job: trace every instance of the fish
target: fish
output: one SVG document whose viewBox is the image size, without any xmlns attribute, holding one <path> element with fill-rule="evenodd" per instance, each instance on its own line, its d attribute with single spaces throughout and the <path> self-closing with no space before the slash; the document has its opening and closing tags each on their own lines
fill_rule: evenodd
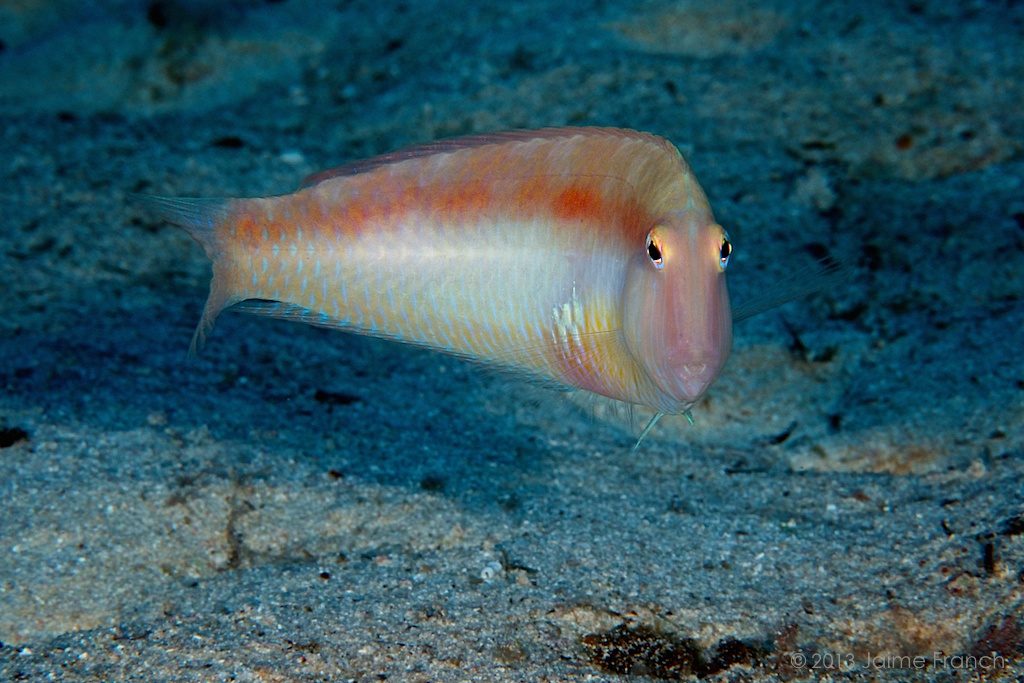
<svg viewBox="0 0 1024 683">
<path fill-rule="evenodd" d="M 732 317 L 725 275 L 734 250 L 726 230 L 716 222 L 704 191 L 678 149 L 662 136 L 620 128 L 569 127 L 502 132 L 441 140 L 358 161 L 310 176 L 295 192 L 266 198 L 146 198 L 147 204 L 163 218 L 185 229 L 213 262 L 209 294 L 192 342 L 193 353 L 202 345 L 220 312 L 228 308 L 416 345 L 564 387 L 581 390 L 655 411 L 637 445 L 664 414 L 689 414 L 725 366 L 732 345 Z"/>
</svg>

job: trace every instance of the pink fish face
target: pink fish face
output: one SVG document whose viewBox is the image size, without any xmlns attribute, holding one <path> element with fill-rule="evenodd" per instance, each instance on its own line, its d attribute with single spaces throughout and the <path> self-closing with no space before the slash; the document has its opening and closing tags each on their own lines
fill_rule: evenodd
<svg viewBox="0 0 1024 683">
<path fill-rule="evenodd" d="M 730 352 L 732 320 L 725 275 L 731 251 L 729 238 L 706 209 L 689 208 L 667 216 L 653 227 L 630 260 L 623 306 L 624 337 L 630 351 L 662 394 L 656 409 L 666 413 L 684 412 L 701 397 L 720 372 Z"/>
</svg>

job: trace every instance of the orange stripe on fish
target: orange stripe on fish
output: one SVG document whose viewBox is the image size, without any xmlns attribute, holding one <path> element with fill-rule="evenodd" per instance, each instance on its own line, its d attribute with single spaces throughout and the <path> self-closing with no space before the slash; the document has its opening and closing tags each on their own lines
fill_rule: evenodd
<svg viewBox="0 0 1024 683">
<path fill-rule="evenodd" d="M 214 265 L 210 294 L 193 342 L 198 346 L 222 309 L 236 304 L 242 310 L 416 344 L 655 409 L 658 414 L 687 412 L 720 372 L 731 347 L 731 316 L 724 274 L 731 248 L 690 168 L 673 145 L 654 135 L 619 129 L 567 128 L 503 133 L 435 142 L 312 175 L 298 192 L 267 198 L 208 200 L 152 198 L 149 202 L 168 219 L 184 227 L 204 248 Z"/>
<path fill-rule="evenodd" d="M 552 207 L 553 214 L 556 218 L 564 220 L 572 220 L 593 219 L 601 215 L 605 206 L 599 194 L 591 189 L 577 185 L 573 185 L 560 192 L 555 198 Z"/>
</svg>

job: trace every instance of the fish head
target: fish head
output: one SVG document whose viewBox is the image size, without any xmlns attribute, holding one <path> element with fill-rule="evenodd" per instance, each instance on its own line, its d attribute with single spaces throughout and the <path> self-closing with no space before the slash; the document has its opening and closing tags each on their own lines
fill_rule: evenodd
<svg viewBox="0 0 1024 683">
<path fill-rule="evenodd" d="M 630 352 L 659 391 L 658 405 L 650 406 L 662 412 L 677 413 L 686 411 L 701 397 L 719 374 L 730 352 L 732 340 L 732 318 L 725 274 L 732 250 L 728 236 L 707 209 L 689 209 L 669 214 L 657 221 L 630 255 L 626 278 L 623 307 L 624 337 Z"/>
</svg>

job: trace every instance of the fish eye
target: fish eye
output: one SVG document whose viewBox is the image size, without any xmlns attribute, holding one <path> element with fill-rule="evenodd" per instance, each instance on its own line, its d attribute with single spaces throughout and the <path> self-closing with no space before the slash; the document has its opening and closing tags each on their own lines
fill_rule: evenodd
<svg viewBox="0 0 1024 683">
<path fill-rule="evenodd" d="M 662 251 L 658 240 L 654 239 L 653 230 L 648 235 L 646 241 L 646 250 L 649 257 L 655 268 L 660 269 L 664 267 L 664 260 Z"/>
<path fill-rule="evenodd" d="M 720 265 L 723 271 L 727 268 L 732 252 L 732 246 L 727 235 L 723 237 L 720 249 Z"/>
</svg>

